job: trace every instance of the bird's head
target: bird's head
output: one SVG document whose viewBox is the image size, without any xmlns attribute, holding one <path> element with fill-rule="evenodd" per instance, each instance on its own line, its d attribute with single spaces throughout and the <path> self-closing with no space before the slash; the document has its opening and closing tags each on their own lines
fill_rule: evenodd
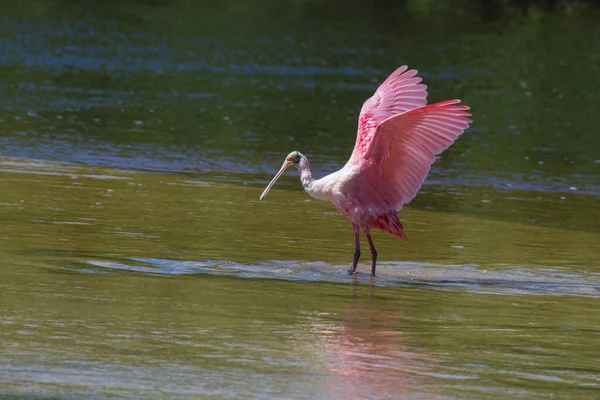
<svg viewBox="0 0 600 400">
<path fill-rule="evenodd" d="M 286 162 L 291 166 L 295 166 L 296 168 L 300 168 L 305 165 L 306 161 L 306 157 L 301 153 L 297 151 L 292 151 L 294 152 L 289 153 L 287 157 L 286 158 Z"/>
<path fill-rule="evenodd" d="M 305 156 L 301 153 L 297 151 L 293 151 L 287 155 L 284 162 L 282 166 L 263 192 L 260 197 L 261 201 L 266 196 L 268 192 L 278 179 L 289 167 L 294 166 L 299 169 L 304 168 L 307 164 L 307 160 Z"/>
</svg>

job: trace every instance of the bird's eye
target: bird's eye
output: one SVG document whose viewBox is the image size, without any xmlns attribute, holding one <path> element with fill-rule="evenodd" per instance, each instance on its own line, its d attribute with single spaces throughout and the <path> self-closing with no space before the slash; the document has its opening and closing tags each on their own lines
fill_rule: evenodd
<svg viewBox="0 0 600 400">
<path fill-rule="evenodd" d="M 292 160 L 294 164 L 295 164 L 299 163 L 300 159 L 300 156 L 299 155 L 295 155 L 293 158 L 293 160 Z"/>
</svg>

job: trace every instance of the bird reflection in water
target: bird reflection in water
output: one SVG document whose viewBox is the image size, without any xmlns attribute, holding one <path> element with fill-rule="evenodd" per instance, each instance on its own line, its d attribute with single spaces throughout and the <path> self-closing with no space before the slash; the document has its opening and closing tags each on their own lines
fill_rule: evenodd
<svg viewBox="0 0 600 400">
<path fill-rule="evenodd" d="M 331 379 L 327 379 L 327 389 L 336 398 L 369 398 L 369 394 L 376 393 L 382 395 L 386 393 L 392 398 L 430 398 L 434 389 L 434 385 L 426 385 L 436 360 L 432 354 L 428 354 L 423 348 L 408 342 L 415 342 L 402 329 L 406 317 L 398 310 L 397 303 L 388 312 L 372 294 L 379 288 L 368 287 L 369 294 L 363 292 L 365 288 L 353 284 L 353 295 L 348 306 L 342 311 L 333 315 L 312 315 L 308 317 L 309 326 L 303 331 L 310 336 L 306 342 L 311 344 L 311 349 L 315 354 L 324 373 Z"/>
</svg>

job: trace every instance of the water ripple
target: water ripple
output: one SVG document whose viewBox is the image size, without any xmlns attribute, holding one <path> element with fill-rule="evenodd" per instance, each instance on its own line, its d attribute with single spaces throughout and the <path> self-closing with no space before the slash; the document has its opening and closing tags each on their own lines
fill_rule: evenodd
<svg viewBox="0 0 600 400">
<path fill-rule="evenodd" d="M 464 290 L 476 293 L 521 295 L 526 294 L 571 295 L 590 297 L 600 297 L 600 274 L 592 273 L 578 273 L 564 267 L 553 267 L 530 269 L 518 266 L 501 266 L 502 269 L 490 270 L 474 265 L 445 265 L 410 262 L 381 262 L 378 266 L 378 277 L 370 278 L 366 268 L 356 276 L 347 275 L 348 266 L 333 265 L 322 262 L 312 262 L 268 260 L 252 264 L 248 264 L 219 260 L 186 261 L 151 258 L 131 258 L 126 262 L 88 260 L 84 271 L 89 273 L 89 266 L 99 267 L 100 271 L 115 270 L 170 276 L 207 274 L 256 279 L 275 279 L 293 281 L 341 283 L 368 283 L 375 286 L 416 286 L 439 290 Z"/>
</svg>

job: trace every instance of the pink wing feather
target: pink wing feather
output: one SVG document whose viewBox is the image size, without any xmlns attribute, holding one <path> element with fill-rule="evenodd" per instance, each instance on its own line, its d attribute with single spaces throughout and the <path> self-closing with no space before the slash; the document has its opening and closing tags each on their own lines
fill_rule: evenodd
<svg viewBox="0 0 600 400">
<path fill-rule="evenodd" d="M 361 109 L 359 119 L 357 139 L 349 163 L 354 163 L 359 161 L 364 155 L 373 139 L 377 128 L 381 123 L 389 118 L 394 116 L 424 105 L 427 103 L 427 86 L 420 83 L 422 79 L 416 76 L 417 70 L 407 70 L 408 66 L 401 66 L 395 71 L 379 86 L 374 95 L 365 101 Z"/>
<path fill-rule="evenodd" d="M 471 124 L 469 106 L 460 105 L 460 100 L 450 100 L 418 108 L 390 118 L 379 125 L 367 151 L 364 155 L 363 160 L 364 171 L 362 175 L 372 182 L 380 182 L 379 199 L 385 202 L 379 206 L 391 206 L 397 210 L 414 198 L 419 190 L 438 154 L 448 148 Z"/>
<path fill-rule="evenodd" d="M 436 155 L 449 147 L 471 124 L 469 107 L 459 104 L 461 100 L 450 100 L 426 106 L 426 86 L 419 83 L 421 79 L 415 76 L 417 72 L 413 70 L 406 71 L 407 67 L 403 66 L 394 72 L 377 90 L 373 96 L 364 103 L 359 119 L 358 135 L 352 155 L 347 165 L 360 166 L 360 170 L 353 178 L 348 189 L 358 203 L 369 207 L 373 212 L 393 209 L 398 210 L 415 197 L 427 175 Z"/>
</svg>

